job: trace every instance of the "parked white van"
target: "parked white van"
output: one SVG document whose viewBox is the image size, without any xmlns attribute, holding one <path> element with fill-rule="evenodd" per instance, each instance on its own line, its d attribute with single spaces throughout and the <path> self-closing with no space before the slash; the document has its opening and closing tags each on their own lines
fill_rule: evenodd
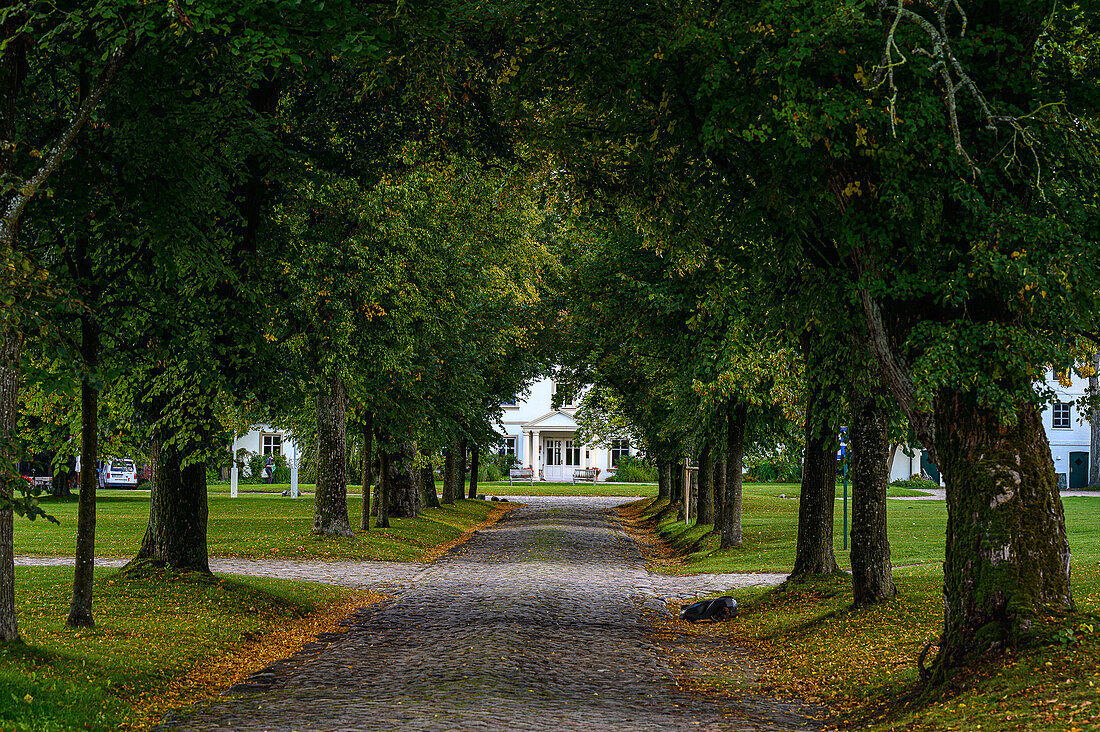
<svg viewBox="0 0 1100 732">
<path fill-rule="evenodd" d="M 137 470 L 133 460 L 129 459 L 112 459 L 103 463 L 100 473 L 99 483 L 101 487 L 110 488 L 136 488 L 138 484 Z"/>
</svg>

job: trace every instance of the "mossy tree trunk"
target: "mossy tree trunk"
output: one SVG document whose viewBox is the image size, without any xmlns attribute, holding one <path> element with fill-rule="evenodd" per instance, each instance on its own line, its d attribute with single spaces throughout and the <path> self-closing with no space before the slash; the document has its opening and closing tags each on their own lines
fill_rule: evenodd
<svg viewBox="0 0 1100 732">
<path fill-rule="evenodd" d="M 456 467 L 456 441 L 452 440 L 446 447 L 444 459 L 442 497 L 442 503 L 445 505 L 454 505 L 455 501 Z"/>
<path fill-rule="evenodd" d="M 15 438 L 18 418 L 18 393 L 20 380 L 23 337 L 21 332 L 11 327 L 0 332 L 0 471 L 5 472 L 18 461 Z M 0 480 L 0 641 L 18 641 L 19 637 L 15 606 L 14 547 L 14 512 L 4 499 L 12 498 L 12 484 L 7 480 Z M 14 480 L 18 476 L 9 476 Z"/>
<path fill-rule="evenodd" d="M 839 427 L 832 415 L 828 400 L 832 396 L 820 377 L 820 365 L 810 358 L 807 377 L 808 395 L 805 430 L 806 434 L 803 469 L 799 506 L 798 530 L 795 561 L 791 576 L 795 577 L 833 573 L 838 570 L 833 547 L 833 533 Z"/>
<path fill-rule="evenodd" d="M 422 465 L 420 469 L 420 476 L 421 488 L 423 496 L 423 506 L 430 508 L 440 508 L 440 503 L 436 492 L 435 475 L 431 460 L 433 454 L 426 448 L 422 448 L 418 451 L 421 457 Z"/>
<path fill-rule="evenodd" d="M 92 470 L 82 470 L 78 501 L 73 590 L 67 624 L 73 627 L 91 627 L 95 624 L 92 611 L 96 522 L 96 503 L 97 477 L 94 468 L 98 461 L 98 418 L 99 390 L 93 382 L 98 365 L 100 338 L 98 325 L 92 318 L 91 314 L 86 312 L 81 317 L 81 354 L 86 370 L 81 382 L 81 458 Z"/>
<path fill-rule="evenodd" d="M 945 618 L 937 665 L 939 673 L 983 654 L 1024 640 L 1037 618 L 1074 609 L 1070 583 L 1070 555 L 1063 512 L 1048 440 L 1038 411 L 1030 402 L 1018 408 L 1016 424 L 1005 426 L 995 414 L 976 405 L 970 396 L 945 392 L 937 401 L 935 445 L 939 466 L 945 476 L 948 514 L 945 571 Z"/>
<path fill-rule="evenodd" d="M 347 464 L 346 411 L 347 397 L 344 382 L 337 376 L 333 376 L 317 396 L 317 433 L 315 507 L 312 533 L 330 536 L 352 536 L 347 506 Z"/>
<path fill-rule="evenodd" d="M 478 474 L 480 467 L 479 463 L 480 455 L 480 450 L 478 446 L 474 445 L 471 452 L 470 480 L 468 497 L 472 500 L 477 498 L 478 488 Z"/>
<path fill-rule="evenodd" d="M 721 509 L 721 534 L 720 549 L 742 546 L 742 496 L 743 458 L 747 419 L 747 410 L 744 404 L 737 403 L 727 406 L 727 442 L 726 446 L 724 492 Z"/>
<path fill-rule="evenodd" d="M 385 477 L 387 488 L 386 492 L 387 498 L 386 513 L 393 518 L 414 518 L 418 515 L 421 503 L 419 487 L 415 478 L 413 463 L 415 450 L 411 443 L 401 443 L 396 451 L 387 454 L 386 460 L 389 470 Z"/>
<path fill-rule="evenodd" d="M 206 463 L 202 461 L 183 466 L 183 453 L 178 447 L 165 440 L 163 435 L 156 435 L 151 443 L 150 516 L 142 545 L 132 564 L 153 563 L 183 570 L 195 571 L 209 574 L 207 536 L 208 507 L 207 502 Z"/>
<path fill-rule="evenodd" d="M 469 442 L 467 437 L 463 437 L 460 442 L 458 451 L 456 457 L 456 475 L 455 498 L 460 499 L 465 498 L 466 488 L 466 474 Z"/>
<path fill-rule="evenodd" d="M 890 448 L 887 413 L 876 396 L 857 386 L 853 389 L 850 401 L 852 417 L 848 431 L 851 454 L 851 473 L 853 496 L 850 555 L 852 571 L 853 595 L 855 604 L 868 604 L 890 599 L 898 594 L 893 578 L 887 529 L 887 490 L 889 482 L 889 458 Z"/>
<path fill-rule="evenodd" d="M 658 499 L 670 499 L 671 494 L 670 479 L 669 461 L 661 458 L 657 458 L 658 484 Z"/>
<path fill-rule="evenodd" d="M 723 513 L 727 478 L 725 445 L 723 444 L 721 449 L 716 451 L 712 484 L 714 526 L 711 532 L 721 534 L 722 529 Z M 721 441 L 725 443 L 725 437 Z"/>
<path fill-rule="evenodd" d="M 714 501 L 714 450 L 708 441 L 701 450 L 698 483 L 696 513 L 698 524 L 715 524 Z"/>
<path fill-rule="evenodd" d="M 390 528 L 389 520 L 390 490 L 391 484 L 390 455 L 386 448 L 379 445 L 379 456 L 380 470 L 378 486 L 379 490 L 377 505 L 378 505 L 378 516 L 377 527 L 382 528 Z"/>
<path fill-rule="evenodd" d="M 371 513 L 371 502 L 373 456 L 373 414 L 367 412 L 363 424 L 362 435 L 363 443 L 361 471 L 362 475 L 362 500 L 360 524 L 361 530 L 368 531 Z"/>
</svg>

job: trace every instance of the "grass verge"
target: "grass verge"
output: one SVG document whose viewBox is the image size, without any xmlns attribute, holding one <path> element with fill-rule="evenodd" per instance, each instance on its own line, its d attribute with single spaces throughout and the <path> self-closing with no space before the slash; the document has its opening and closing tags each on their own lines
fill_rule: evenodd
<svg viewBox="0 0 1100 732">
<path fill-rule="evenodd" d="M 383 598 L 378 594 L 311 583 L 231 577 L 210 578 L 161 570 L 130 578 L 110 569 L 95 572 L 95 629 L 71 629 L 64 624 L 71 594 L 72 568 L 55 567 L 17 568 L 18 614 L 24 642 L 0 646 L 0 729 L 51 732 L 74 730 L 147 730 L 169 709 L 213 695 L 273 661 L 292 654 L 319 632 L 336 630 L 336 621 L 356 608 Z"/>
<path fill-rule="evenodd" d="M 383 530 L 373 526 L 346 539 L 322 538 L 311 533 L 314 502 L 311 497 L 291 498 L 243 495 L 235 499 L 213 494 L 209 499 L 208 542 L 210 556 L 239 557 L 429 561 L 439 547 L 455 541 L 487 520 L 498 504 L 482 501 L 460 500 L 453 506 L 425 510 L 416 519 L 391 519 L 391 527 Z M 97 500 L 97 555 L 111 557 L 131 557 L 137 552 L 148 521 L 148 494 L 105 490 Z M 70 556 L 75 548 L 76 506 L 74 502 L 43 502 L 45 509 L 62 521 L 60 526 L 41 521 L 17 521 L 15 527 L 15 551 L 17 555 Z M 347 506 L 354 526 L 361 511 L 361 498 L 350 495 Z"/>
<path fill-rule="evenodd" d="M 780 697 L 797 697 L 831 710 L 830 727 L 891 732 L 899 730 L 1056 730 L 1071 732 L 1100 729 L 1100 710 L 1096 701 L 1100 678 L 1100 536 L 1096 520 L 1099 502 L 1091 498 L 1065 498 L 1064 502 L 1073 560 L 1073 589 L 1081 614 L 1071 619 L 1050 619 L 1043 624 L 1044 639 L 1031 648 L 1011 650 L 988 662 L 959 672 L 944 686 L 930 687 L 920 680 L 915 666 L 921 650 L 940 633 L 942 621 L 942 520 L 924 503 L 902 503 L 924 507 L 889 512 L 891 549 L 911 557 L 933 552 L 912 537 L 922 534 L 938 536 L 935 561 L 894 571 L 900 595 L 892 601 L 868 608 L 852 608 L 850 578 L 840 575 L 805 584 L 787 584 L 777 588 L 735 590 L 742 612 L 733 623 L 693 626 L 673 619 L 674 630 L 746 649 L 741 658 L 751 657 L 757 680 L 752 693 L 768 692 Z M 745 522 L 754 521 L 758 531 L 746 534 L 746 546 L 728 554 L 706 547 L 686 528 L 677 528 L 665 504 L 638 502 L 622 510 L 625 525 L 655 564 L 683 571 L 741 571 L 754 564 L 746 555 L 755 551 L 792 557 L 798 514 L 770 517 L 767 532 L 759 531 L 761 517 L 751 518 L 747 491 Z M 702 658 L 695 676 L 715 687 L 737 686 L 740 670 L 727 659 Z"/>
</svg>

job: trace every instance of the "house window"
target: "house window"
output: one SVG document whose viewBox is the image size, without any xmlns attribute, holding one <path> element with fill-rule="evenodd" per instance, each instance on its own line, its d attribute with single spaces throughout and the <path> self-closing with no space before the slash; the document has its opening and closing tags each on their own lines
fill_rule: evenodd
<svg viewBox="0 0 1100 732">
<path fill-rule="evenodd" d="M 265 455 L 281 455 L 282 440 L 281 435 L 275 434 L 262 434 L 261 452 Z"/>
<path fill-rule="evenodd" d="M 1071 420 L 1070 403 L 1055 402 L 1053 406 L 1052 427 L 1056 429 L 1069 429 L 1071 426 Z"/>
<path fill-rule="evenodd" d="M 516 437 L 506 437 L 504 440 L 504 444 L 501 450 L 501 454 L 516 455 Z"/>
<path fill-rule="evenodd" d="M 518 395 L 514 395 L 509 399 L 504 401 L 502 406 L 509 407 L 514 407 L 518 406 Z"/>
<path fill-rule="evenodd" d="M 579 444 L 571 440 L 567 440 L 565 444 L 565 465 L 570 466 L 580 466 L 580 449 Z"/>
<path fill-rule="evenodd" d="M 546 466 L 558 466 L 562 465 L 562 440 L 546 440 L 547 449 L 546 456 Z"/>
<path fill-rule="evenodd" d="M 630 454 L 629 440 L 624 439 L 612 440 L 610 446 L 610 465 L 615 468 L 618 464 L 621 456 Z"/>
</svg>

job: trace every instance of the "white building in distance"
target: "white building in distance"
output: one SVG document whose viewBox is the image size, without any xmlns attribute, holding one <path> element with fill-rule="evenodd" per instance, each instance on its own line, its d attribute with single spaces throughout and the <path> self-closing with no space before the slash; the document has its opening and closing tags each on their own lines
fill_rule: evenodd
<svg viewBox="0 0 1100 732">
<path fill-rule="evenodd" d="M 504 442 L 503 452 L 515 455 L 521 467 L 531 467 L 539 479 L 552 482 L 570 482 L 573 478 L 573 470 L 580 468 L 599 468 L 598 480 L 605 481 L 612 479 L 620 456 L 635 454 L 638 448 L 625 439 L 612 440 L 608 446 L 594 446 L 581 443 L 575 436 L 579 428 L 574 419 L 581 395 L 576 395 L 572 401 L 557 409 L 552 408 L 551 402 L 556 390 L 555 382 L 547 378 L 534 382 L 525 393 L 502 405 L 504 413 L 501 423 Z"/>
</svg>

